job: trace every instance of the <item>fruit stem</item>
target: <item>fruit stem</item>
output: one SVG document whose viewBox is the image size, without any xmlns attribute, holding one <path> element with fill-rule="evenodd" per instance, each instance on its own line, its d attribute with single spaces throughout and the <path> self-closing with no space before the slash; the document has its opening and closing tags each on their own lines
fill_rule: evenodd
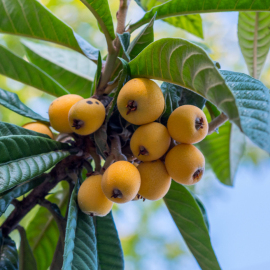
<svg viewBox="0 0 270 270">
<path fill-rule="evenodd" d="M 215 130 L 216 132 L 218 128 L 219 127 L 225 123 L 228 119 L 228 117 L 222 112 L 221 114 L 210 122 L 209 125 L 208 135 L 212 134 Z"/>
</svg>

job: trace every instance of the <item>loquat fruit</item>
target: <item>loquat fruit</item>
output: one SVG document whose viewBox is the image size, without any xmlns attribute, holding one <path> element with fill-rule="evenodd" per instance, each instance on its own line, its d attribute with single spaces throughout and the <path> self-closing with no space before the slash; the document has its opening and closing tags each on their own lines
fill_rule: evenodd
<svg viewBox="0 0 270 270">
<path fill-rule="evenodd" d="M 164 197 L 167 193 L 170 187 L 171 183 L 171 178 L 168 173 L 164 164 L 159 160 L 155 160 L 157 161 L 145 162 L 141 162 L 138 168 L 141 178 L 141 185 L 138 193 L 144 198 L 150 200 L 158 200 Z"/>
<path fill-rule="evenodd" d="M 205 159 L 201 151 L 194 146 L 190 144 L 181 144 L 173 147 L 167 154 L 165 160 L 165 165 L 168 172 L 172 179 L 179 183 L 186 185 L 192 185 L 198 182 L 202 177 L 204 171 L 205 165 Z"/>
<path fill-rule="evenodd" d="M 183 105 L 174 110 L 171 114 L 168 120 L 167 125 L 168 130 L 172 138 L 178 142 L 183 143 L 189 144 L 193 144 L 199 142 L 205 138 L 208 132 L 208 124 L 207 119 L 203 111 L 199 108 L 195 106 L 191 105 Z"/>
<path fill-rule="evenodd" d="M 93 133 L 100 128 L 103 123 L 105 119 L 106 113 L 104 105 L 98 100 L 93 98 L 87 98 L 89 99 L 84 99 L 79 101 L 71 107 L 68 117 L 69 121 L 70 129 L 71 127 L 72 131 L 80 135 L 88 135 L 92 133 Z"/>
<path fill-rule="evenodd" d="M 119 94 L 117 100 L 117 106 L 120 113 L 124 119 L 133 124 L 140 125 L 146 124 L 154 121 L 163 113 L 165 103 L 163 94 L 160 88 L 156 83 L 151 80 L 144 78 L 137 78 L 129 81 L 124 85 Z"/>
<path fill-rule="evenodd" d="M 69 94 L 60 97 L 54 100 L 51 104 L 48 112 L 51 126 L 56 130 L 61 133 L 71 133 L 73 132 L 69 125 L 68 116 L 69 111 L 72 106 L 79 101 L 83 99 L 81 96 L 73 94 Z"/>
<path fill-rule="evenodd" d="M 134 165 L 127 161 L 118 161 L 109 166 L 109 168 L 104 172 L 102 179 L 102 189 L 107 198 L 114 202 L 119 203 L 125 203 L 132 200 L 137 194 L 139 190 L 141 182 L 140 174 L 138 170 Z"/>
<path fill-rule="evenodd" d="M 131 138 L 130 143 L 130 147 L 133 154 L 136 158 L 142 161 L 149 161 L 156 160 L 163 156 L 169 148 L 171 140 L 170 136 L 166 127 L 160 123 L 155 122 L 140 126 L 134 133 Z"/>
<path fill-rule="evenodd" d="M 107 199 L 107 198 L 104 194 L 101 187 L 102 175 L 94 175 L 89 177 L 84 181 L 79 189 L 78 196 L 77 198 L 78 204 L 82 212 L 91 216 L 105 216 L 111 211 L 113 204 L 113 202 Z"/>
<path fill-rule="evenodd" d="M 47 125 L 40 122 L 30 122 L 32 123 L 28 123 L 22 126 L 23 128 L 37 132 L 48 135 L 51 139 L 55 139 L 54 138 L 53 134 L 49 127 L 48 125 L 47 127 Z"/>
</svg>

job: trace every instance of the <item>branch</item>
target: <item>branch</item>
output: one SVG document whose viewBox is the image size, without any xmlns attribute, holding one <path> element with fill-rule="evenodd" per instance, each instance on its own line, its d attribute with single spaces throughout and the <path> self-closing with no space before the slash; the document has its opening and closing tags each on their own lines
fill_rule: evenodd
<svg viewBox="0 0 270 270">
<path fill-rule="evenodd" d="M 90 154 L 92 157 L 95 163 L 95 171 L 100 171 L 101 167 L 101 159 L 99 155 L 97 154 L 96 147 L 94 143 L 88 135 L 85 140 L 86 152 Z"/>
<path fill-rule="evenodd" d="M 225 123 L 228 119 L 228 117 L 223 113 L 221 113 L 221 114 L 210 122 L 209 125 L 208 135 L 212 134 L 212 133 L 217 130 L 216 129 Z"/>
</svg>

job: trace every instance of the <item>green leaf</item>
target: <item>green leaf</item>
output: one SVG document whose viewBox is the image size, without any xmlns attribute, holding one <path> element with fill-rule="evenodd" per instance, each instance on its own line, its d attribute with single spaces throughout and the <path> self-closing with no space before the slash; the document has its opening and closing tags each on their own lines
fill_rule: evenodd
<svg viewBox="0 0 270 270">
<path fill-rule="evenodd" d="M 0 217 L 4 213 L 12 201 L 12 200 L 21 196 L 25 194 L 39 185 L 46 179 L 46 175 L 42 175 L 23 183 L 3 193 L 1 193 L 0 198 Z"/>
<path fill-rule="evenodd" d="M 28 107 L 20 101 L 17 94 L 4 90 L 0 88 L 0 104 L 9 109 L 19 114 L 32 119 L 43 122 L 48 123 L 49 123 L 49 120 L 41 116 L 33 111 Z"/>
<path fill-rule="evenodd" d="M 74 189 L 71 196 L 69 208 L 68 218 L 66 230 L 65 246 L 64 257 L 63 270 L 74 270 L 78 269 L 82 270 L 97 269 L 97 253 L 96 242 L 95 229 L 93 221 L 93 218 L 81 212 L 77 205 L 77 194 L 79 186 L 78 183 Z"/>
<path fill-rule="evenodd" d="M 224 78 L 226 82 L 234 94 L 236 99 L 237 105 L 239 109 L 241 124 L 244 134 L 250 138 L 253 142 L 261 148 L 270 153 L 270 96 L 269 89 L 266 87 L 259 81 L 245 74 L 241 73 L 234 72 L 222 70 L 220 72 Z"/>
<path fill-rule="evenodd" d="M 20 0 L 22 1 L 12 0 L 7 1 L 5 0 L 0 0 L 0 18 L 2 18 L 0 22 L 0 33 L 16 35 L 38 39 L 51 42 L 68 47 L 76 51 L 85 55 L 90 59 L 94 61 L 98 60 L 98 54 L 99 50 L 95 48 L 88 43 L 81 37 L 75 33 L 71 28 L 55 16 L 37 0 Z"/>
<path fill-rule="evenodd" d="M 61 96 L 69 93 L 66 89 L 65 89 L 52 78 L 47 74 L 37 67 L 14 54 L 10 51 L 4 47 L 0 45 L 0 53 L 1 57 L 0 68 L 0 74 L 6 76 L 23 83 L 48 93 L 49 94 L 57 96 Z"/>
<path fill-rule="evenodd" d="M 204 13 L 217 12 L 240 11 L 268 11 L 270 8 L 270 4 L 269 0 L 265 1 L 257 0 L 247 0 L 243 1 L 235 0 L 215 0 L 211 1 L 199 0 L 181 0 L 183 1 L 176 0 L 172 0 L 164 3 L 156 7 L 153 7 L 150 11 L 146 12 L 144 16 L 136 23 L 131 25 L 131 29 L 137 29 L 142 25 L 150 21 L 154 14 L 157 13 L 156 19 L 163 19 L 169 17 L 191 14 Z"/>
<path fill-rule="evenodd" d="M 163 20 L 168 23 L 176 27 L 178 27 L 192 34 L 201 38 L 203 38 L 203 34 L 202 21 L 201 16 L 198 14 L 192 14 L 190 15 L 185 15 L 176 17 L 164 18 Z M 140 4 L 138 2 L 140 1 L 135 1 L 146 11 L 150 11 L 153 7 L 158 6 L 163 4 L 168 0 L 142 0 Z M 131 26 L 132 31 L 133 30 L 133 26 Z"/>
<path fill-rule="evenodd" d="M 93 14 L 97 20 L 101 29 L 104 34 L 108 43 L 115 39 L 114 28 L 113 22 L 108 2 L 108 0 L 81 0 L 82 4 L 83 2 Z"/>
<path fill-rule="evenodd" d="M 156 13 L 153 18 L 150 21 L 142 30 L 134 39 L 131 43 L 127 51 L 130 57 L 130 59 L 134 59 L 141 51 L 151 43 L 154 41 L 154 30 L 153 28 L 156 15 Z"/>
<path fill-rule="evenodd" d="M 59 236 L 59 232 L 57 224 L 54 219 L 50 212 L 44 207 L 36 206 L 36 215 L 32 219 L 26 229 L 27 234 L 29 242 L 37 262 L 38 270 L 47 270 L 50 265 L 52 261 L 57 244 Z M 69 190 L 65 184 L 62 189 L 53 194 L 49 195 L 48 200 L 58 205 L 62 213 L 64 213 L 68 204 Z"/>
<path fill-rule="evenodd" d="M 110 269 L 119 270 L 124 270 L 124 257 L 121 245 L 116 227 L 113 218 L 111 211 L 107 216 L 103 217 L 96 217 L 96 230 L 97 246 L 98 254 L 99 270 L 112 270 Z"/>
<path fill-rule="evenodd" d="M 228 186 L 233 186 L 235 176 L 240 160 L 244 153 L 245 147 L 245 137 L 236 126 L 228 121 L 219 128 L 218 133 L 215 132 L 210 135 L 206 136 L 204 140 L 199 143 L 199 147 L 203 153 L 208 163 L 212 169 L 219 181 Z M 210 117 L 207 115 L 209 120 Z"/>
<path fill-rule="evenodd" d="M 19 251 L 19 270 L 37 270 L 37 264 L 30 246 L 27 237 L 26 232 L 24 228 L 20 226 L 17 226 L 17 228 L 20 234 L 21 239 Z"/>
<path fill-rule="evenodd" d="M 269 12 L 240 12 L 238 22 L 238 34 L 239 44 L 243 55 L 249 70 L 250 75 L 257 79 L 259 78 L 267 56 L 270 46 L 270 19 Z"/>
<path fill-rule="evenodd" d="M 3 237 L 2 232 L 0 229 L 0 269 L 7 270 L 16 270 L 20 269 L 18 267 L 19 260 L 18 259 L 18 255 L 15 242 L 9 237 Z"/>
<path fill-rule="evenodd" d="M 202 270 L 221 270 L 213 249 L 211 243 L 210 238 L 207 227 L 204 221 L 204 217 L 195 199 L 185 187 L 173 181 L 172 182 L 171 187 L 164 200 L 173 218 L 175 223 L 184 239 L 190 250 L 193 254 L 200 266 Z"/>
<path fill-rule="evenodd" d="M 121 50 L 119 54 L 120 55 L 121 55 L 125 56 L 126 59 L 124 60 L 130 61 L 130 58 L 128 52 L 127 54 L 127 50 L 130 44 L 130 34 L 129 32 L 125 32 L 122 34 L 118 34 L 117 32 L 117 35 L 120 41 L 121 46 Z M 123 53 L 121 52 L 122 50 L 123 52 Z M 123 54 L 124 52 L 124 55 Z"/>
<path fill-rule="evenodd" d="M 206 210 L 202 202 L 201 201 L 195 194 L 191 193 L 199 207 L 202 213 L 204 220 L 204 221 L 206 225 L 208 230 L 209 230 L 209 222 Z"/>
<path fill-rule="evenodd" d="M 99 83 L 101 75 L 102 67 L 102 60 L 100 52 L 99 53 L 97 64 L 97 69 L 95 74 L 94 81 L 92 84 L 92 86 L 90 91 L 90 95 L 91 97 L 94 93 Z"/>
<path fill-rule="evenodd" d="M 77 94 L 85 98 L 88 98 L 90 94 L 90 90 L 92 86 L 94 74 L 95 68 L 96 70 L 96 65 L 84 56 L 70 50 L 66 50 L 32 42 L 24 41 L 23 40 L 23 44 L 26 50 L 28 58 L 31 62 L 40 68 L 71 93 L 73 94 Z"/>
<path fill-rule="evenodd" d="M 29 135 L 33 136 L 42 137 L 49 139 L 51 138 L 48 135 L 40 133 L 35 132 L 21 127 L 17 126 L 13 124 L 2 122 L 0 120 L 0 137 L 7 137 L 13 135 Z"/>
<path fill-rule="evenodd" d="M 165 81 L 182 86 L 187 89 L 195 92 L 210 101 L 226 114 L 230 120 L 236 123 L 241 128 L 239 114 L 235 99 L 233 94 L 218 71 L 213 63 L 204 50 L 194 44 L 182 39 L 170 38 L 166 38 L 154 42 L 146 48 L 134 59 L 129 64 L 132 77 L 143 77 Z"/>
<path fill-rule="evenodd" d="M 14 135 L 6 137 L 0 137 L 0 147 L 1 151 L 0 162 L 0 193 L 12 188 L 13 187 L 41 174 L 49 169 L 63 159 L 69 155 L 69 151 L 60 151 L 69 149 L 69 145 L 40 137 L 35 136 L 23 135 L 20 136 Z"/>
</svg>

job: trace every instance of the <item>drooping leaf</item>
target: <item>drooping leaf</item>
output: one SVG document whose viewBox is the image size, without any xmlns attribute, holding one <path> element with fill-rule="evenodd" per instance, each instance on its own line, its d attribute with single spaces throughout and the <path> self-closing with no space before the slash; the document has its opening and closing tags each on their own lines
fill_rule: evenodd
<svg viewBox="0 0 270 270">
<path fill-rule="evenodd" d="M 227 121 L 226 123 L 219 127 L 218 133 L 214 132 L 210 135 L 206 136 L 204 140 L 199 143 L 199 146 L 205 157 L 208 163 L 212 169 L 219 181 L 226 185 L 232 186 L 234 182 L 235 174 L 241 158 L 243 156 L 245 148 L 245 138 L 244 134 L 240 132 L 238 128 L 234 125 Z M 207 117 L 210 121 L 210 115 L 207 115 Z"/>
<path fill-rule="evenodd" d="M 25 194 L 42 183 L 46 178 L 46 175 L 42 175 L 23 183 L 13 188 L 12 189 L 0 194 L 0 216 L 4 213 L 12 201 L 12 200 L 21 196 Z"/>
<path fill-rule="evenodd" d="M 175 17 L 165 18 L 163 20 L 176 27 L 178 27 L 192 34 L 201 38 L 203 38 L 203 34 L 202 21 L 201 16 L 198 14 L 192 14 L 188 15 L 179 16 Z M 167 1 L 165 0 L 141 0 L 140 2 L 137 0 L 136 2 L 146 11 L 150 10 L 154 7 L 161 5 Z M 133 29 L 132 25 L 130 29 Z"/>
<path fill-rule="evenodd" d="M 15 242 L 9 237 L 3 237 L 2 232 L 0 229 L 0 269 L 7 270 L 18 270 L 19 265 L 18 264 L 19 262 L 18 255 Z"/>
<path fill-rule="evenodd" d="M 36 88 L 54 96 L 61 96 L 69 93 L 66 89 L 65 89 L 51 77 L 43 71 L 34 65 L 28 62 L 14 54 L 10 51 L 4 47 L 0 45 L 0 53 L 1 57 L 0 66 L 0 74 L 6 76 L 23 83 Z"/>
<path fill-rule="evenodd" d="M 207 228 L 209 232 L 210 227 L 209 229 L 210 226 L 206 210 L 202 202 L 195 194 L 191 193 L 199 207 L 202 213 L 204 220 L 205 223 L 207 227 Z"/>
<path fill-rule="evenodd" d="M 205 223 L 203 214 L 200 209 L 195 199 L 185 187 L 173 181 L 172 182 L 171 187 L 168 193 L 164 198 L 165 203 L 173 218 L 175 223 L 189 248 L 192 253 L 196 259 L 202 270 L 221 270 L 213 249 L 207 227 Z"/>
<path fill-rule="evenodd" d="M 37 206 L 36 214 L 29 223 L 26 229 L 27 236 L 34 255 L 37 262 L 38 270 L 47 270 L 51 263 L 53 258 L 54 252 L 56 248 L 59 236 L 59 232 L 58 227 L 51 213 L 44 207 Z M 53 203 L 57 204 L 63 214 L 66 210 L 68 203 L 69 191 L 67 185 L 64 185 L 62 190 L 60 190 L 55 193 L 48 196 L 47 199 Z"/>
<path fill-rule="evenodd" d="M 55 43 L 68 47 L 85 55 L 90 59 L 94 61 L 98 60 L 98 50 L 92 46 L 81 37 L 75 33 L 72 29 L 53 14 L 37 0 L 9 0 L 8 2 L 5 0 L 0 0 L 0 22 L 0 33 L 16 35 L 38 39 Z"/>
<path fill-rule="evenodd" d="M 140 20 L 130 26 L 132 30 L 133 29 L 137 29 L 142 25 L 150 21 L 154 14 L 157 13 L 156 19 L 163 19 L 169 17 L 192 14 L 203 13 L 217 12 L 240 11 L 269 11 L 270 7 L 270 3 L 269 0 L 265 1 L 257 0 L 248 0 L 244 1 L 234 0 L 215 0 L 211 1 L 199 0 L 181 0 L 183 1 L 175 0 L 170 0 L 158 6 L 153 8 L 147 12 L 145 14 Z"/>
<path fill-rule="evenodd" d="M 13 135 L 6 137 L 0 137 L 0 147 L 1 151 L 0 162 L 0 193 L 12 188 L 13 187 L 39 175 L 46 171 L 61 160 L 69 155 L 68 149 L 70 145 L 61 143 L 45 138 L 35 136 L 23 135 L 19 136 Z"/>
<path fill-rule="evenodd" d="M 100 80 L 102 68 L 102 60 L 100 52 L 99 54 L 97 63 L 97 67 L 93 83 L 92 82 L 92 86 L 90 92 L 90 96 L 92 96 L 95 92 L 95 91 L 98 86 Z"/>
<path fill-rule="evenodd" d="M 39 121 L 48 123 L 49 121 L 48 119 L 44 118 L 38 114 L 33 111 L 20 101 L 17 94 L 7 91 L 4 90 L 0 88 L 0 104 L 13 111 L 19 114 L 32 119 Z"/>
<path fill-rule="evenodd" d="M 156 15 L 154 15 L 154 16 L 150 21 L 141 31 L 134 39 L 131 43 L 127 51 L 127 52 L 129 55 L 131 60 L 135 58 L 141 51 L 151 43 L 154 41 L 154 32 L 153 27 Z"/>
<path fill-rule="evenodd" d="M 97 258 L 96 238 L 95 233 L 95 229 L 93 221 L 93 218 L 81 212 L 77 205 L 77 201 L 78 183 L 73 190 L 70 202 L 66 232 L 64 259 L 62 270 L 74 270 L 79 269 L 81 270 L 98 269 Z"/>
<path fill-rule="evenodd" d="M 241 128 L 239 114 L 235 99 L 233 94 L 218 71 L 213 63 L 204 50 L 194 44 L 182 39 L 170 38 L 165 39 L 161 39 L 152 43 L 147 47 L 135 58 L 129 63 L 132 77 L 144 77 L 168 82 L 179 85 L 189 90 L 192 90 L 210 101 L 226 114 L 230 120 L 234 122 Z"/>
<path fill-rule="evenodd" d="M 96 217 L 96 235 L 97 241 L 98 261 L 100 270 L 109 270 L 113 269 L 116 270 L 124 270 L 124 258 L 122 249 L 118 234 L 114 222 L 113 217 L 111 211 L 107 216 L 103 217 Z"/>
<path fill-rule="evenodd" d="M 49 139 L 51 138 L 48 135 L 32 131 L 18 126 L 13 124 L 2 122 L 0 120 L 0 137 L 15 135 L 28 135 L 42 137 Z"/>
<path fill-rule="evenodd" d="M 93 14 L 97 20 L 100 27 L 106 38 L 107 42 L 110 41 L 110 42 L 115 39 L 114 28 L 113 22 L 108 2 L 108 0 L 81 0 L 81 2 L 85 4 Z"/>
<path fill-rule="evenodd" d="M 23 44 L 26 50 L 28 58 L 31 62 L 40 68 L 49 75 L 71 93 L 80 95 L 84 97 L 84 98 L 88 98 L 90 94 L 90 90 L 92 86 L 96 65 L 84 56 L 73 51 L 56 48 L 54 47 L 27 41 L 24 41 Z"/>
<path fill-rule="evenodd" d="M 17 228 L 20 234 L 21 239 L 20 243 L 19 254 L 19 270 L 37 270 L 37 264 L 30 246 L 27 237 L 26 232 L 24 228 L 20 226 L 17 226 Z"/>
<path fill-rule="evenodd" d="M 269 12 L 240 12 L 238 22 L 238 36 L 239 44 L 249 70 L 249 74 L 253 77 L 257 79 L 260 77 L 261 71 L 265 62 L 270 46 L 270 16 Z"/>
<path fill-rule="evenodd" d="M 241 125 L 244 133 L 247 136 L 257 145 L 261 148 L 270 153 L 270 95 L 269 90 L 264 84 L 257 80 L 245 74 L 241 73 L 234 72 L 222 70 L 220 72 L 235 96 L 235 97 L 239 111 L 241 121 Z"/>
</svg>

